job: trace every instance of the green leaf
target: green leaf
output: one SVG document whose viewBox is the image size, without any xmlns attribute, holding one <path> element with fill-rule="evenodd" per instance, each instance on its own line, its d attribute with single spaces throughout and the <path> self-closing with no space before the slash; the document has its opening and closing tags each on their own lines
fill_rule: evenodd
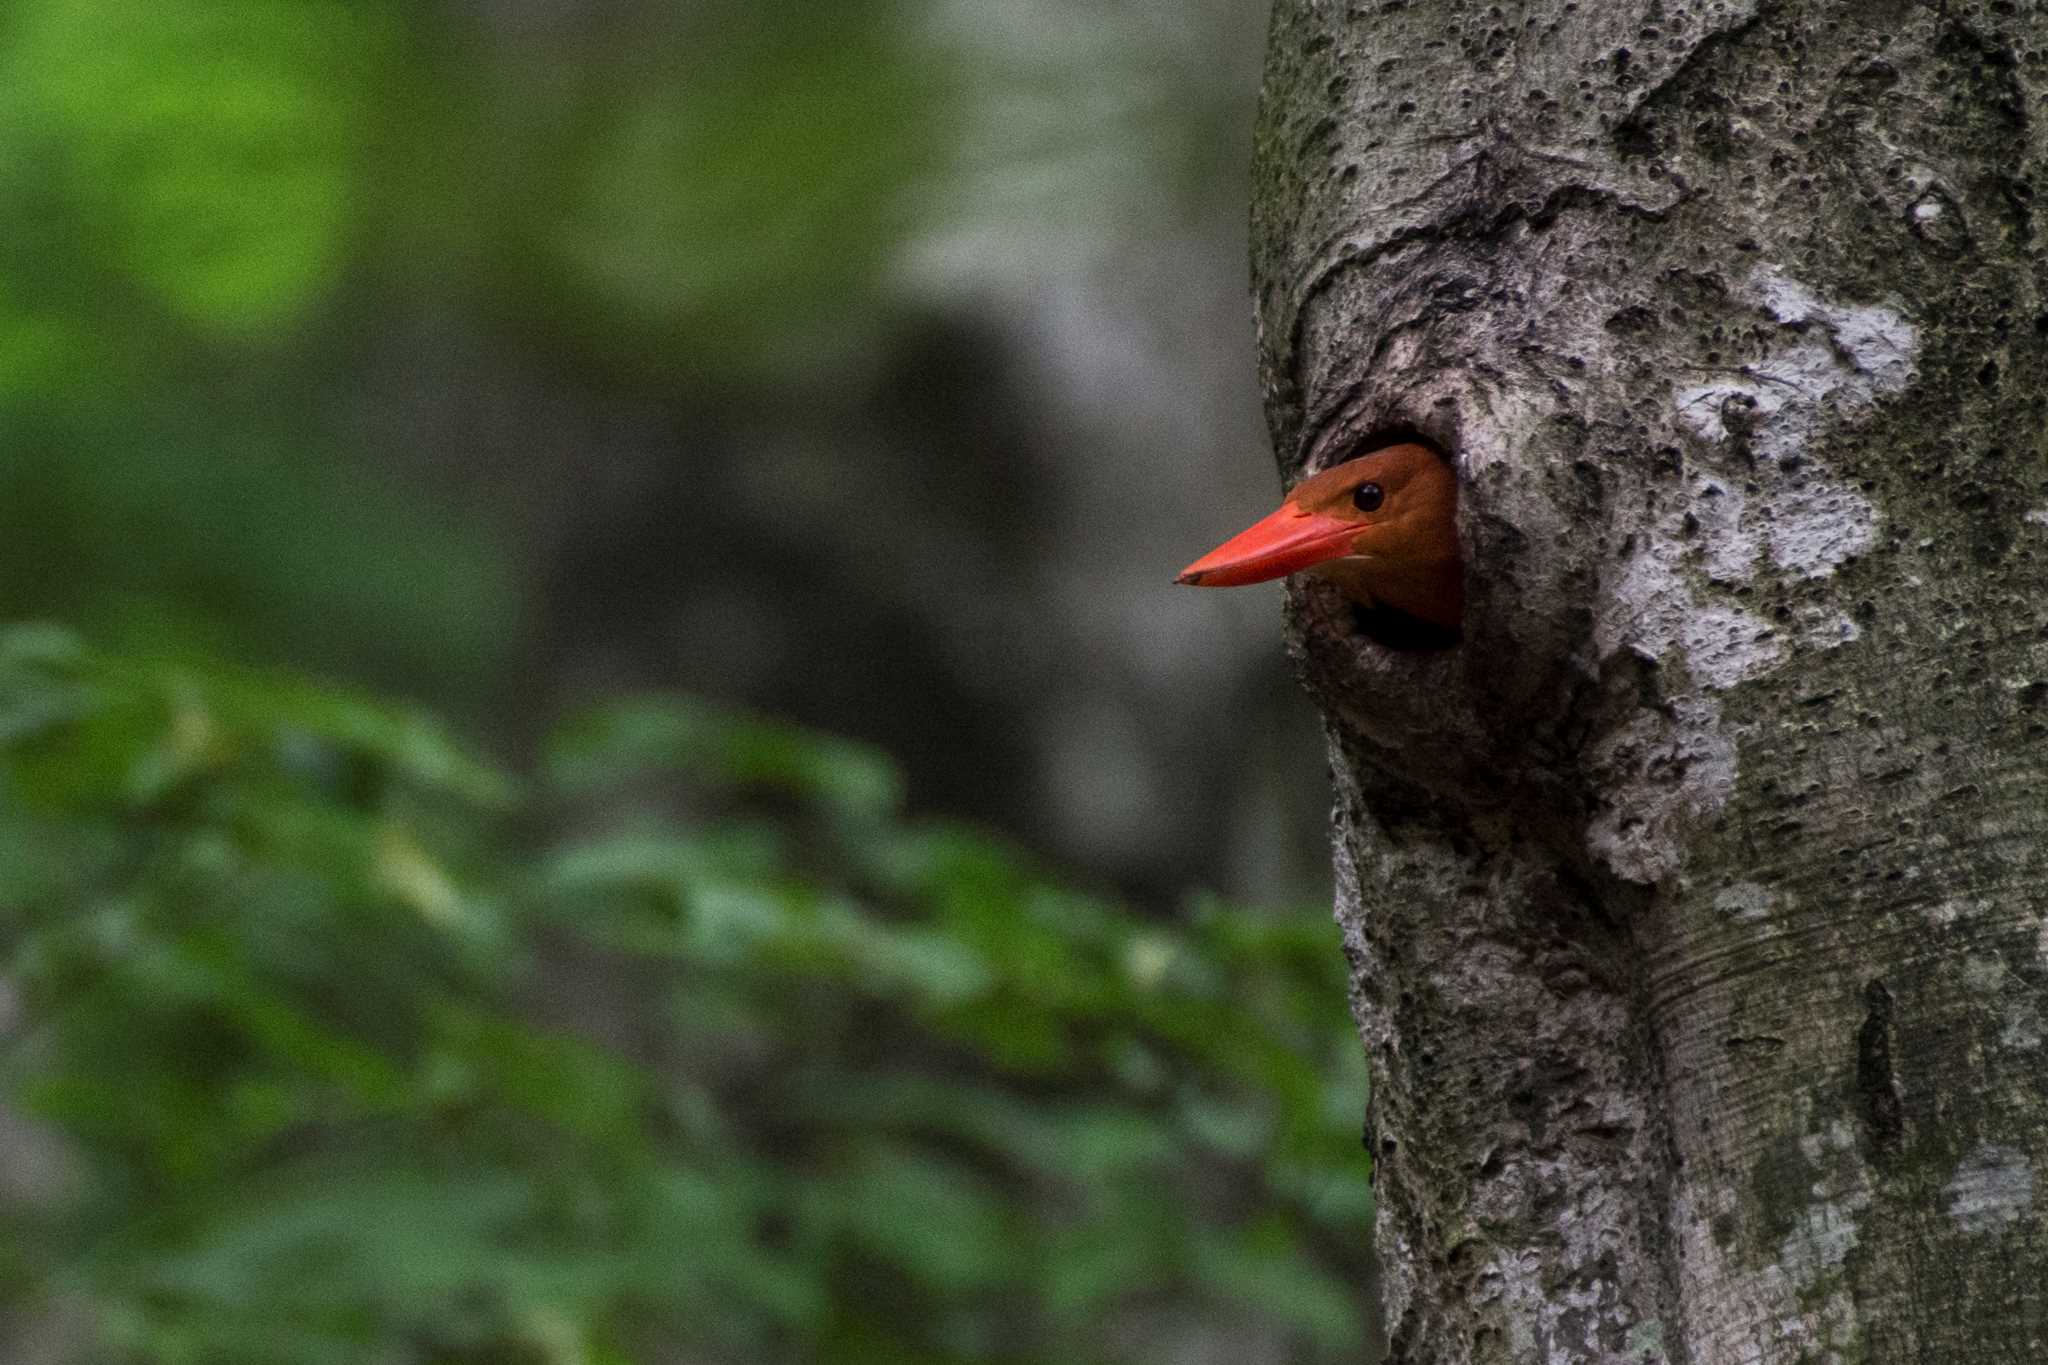
<svg viewBox="0 0 2048 1365">
<path fill-rule="evenodd" d="M 1291 1234 L 1273 1225 L 1262 1239 L 1239 1245 L 1214 1240 L 1198 1247 L 1195 1265 L 1198 1281 L 1244 1310 L 1265 1314 L 1301 1331 L 1322 1350 L 1335 1354 L 1356 1351 L 1360 1346 L 1364 1290 L 1359 1285 L 1342 1283 L 1310 1261 Z"/>
<path fill-rule="evenodd" d="M 937 162 L 947 100 L 937 65 L 925 58 L 890 0 L 843 0 L 829 8 L 804 10 L 798 23 L 772 6 L 724 5 L 657 68 L 661 75 L 625 87 L 571 161 L 582 171 L 546 237 L 585 307 L 600 306 L 613 326 L 666 344 L 715 379 L 768 371 L 798 355 L 844 349 L 863 339 L 877 309 L 857 304 L 877 288 L 912 215 L 911 193 Z"/>
<path fill-rule="evenodd" d="M 785 792 L 847 815 L 875 818 L 893 811 L 902 800 L 902 780 L 896 766 L 883 754 L 867 746 L 719 709 L 682 698 L 647 698 L 606 705 L 581 713 L 555 732 L 545 767 L 551 782 L 570 793 L 601 790 L 636 772 L 667 772 L 689 777 L 702 784 L 764 788 Z"/>
<path fill-rule="evenodd" d="M 394 44 L 389 16 L 376 4 L 358 0 L 21 0 L 15 11 L 10 82 L 30 94 L 32 110 L 59 128 L 80 170 L 80 184 L 104 216 L 106 242 L 122 266 L 173 310 L 202 327 L 232 334 L 269 329 L 296 316 L 339 277 L 362 175 L 367 126 Z"/>
<path fill-rule="evenodd" d="M 1013 1271 L 1014 1259 L 1013 1222 L 996 1190 L 974 1173 L 944 1160 L 878 1144 L 869 1147 L 843 1168 L 830 1173 L 816 1211 L 825 1213 L 854 1244 L 857 1255 L 877 1257 L 942 1292 L 956 1293 L 995 1285 Z"/>
</svg>

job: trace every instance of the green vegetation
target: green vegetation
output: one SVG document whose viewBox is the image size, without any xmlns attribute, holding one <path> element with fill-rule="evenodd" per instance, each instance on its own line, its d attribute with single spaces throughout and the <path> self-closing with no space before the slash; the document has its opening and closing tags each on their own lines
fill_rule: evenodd
<svg viewBox="0 0 2048 1365">
<path fill-rule="evenodd" d="M 4 1077 L 10 1102 L 57 1134 L 56 1174 L 6 1207 L 0 1278 L 21 1310 L 60 1304 L 89 1320 L 99 1359 L 156 1362 L 1094 1361 L 1167 1359 L 1186 1341 L 1260 1323 L 1301 1361 L 1356 1357 L 1370 1192 L 1357 1134 L 1364 1077 L 1340 1002 L 1343 962 L 1325 913 L 1262 917 L 1208 904 L 1171 926 L 1062 887 L 980 832 L 905 819 L 892 765 L 868 749 L 670 699 L 623 702 L 569 719 L 529 777 L 500 774 L 425 719 L 339 691 L 189 653 L 97 650 L 63 628 L 21 625 L 0 634 L 0 894 L 10 1006 Z"/>
<path fill-rule="evenodd" d="M 1197 903 L 1171 919 L 1077 891 L 984 831 L 908 818 L 896 766 L 868 748 L 671 697 L 612 702 L 553 725 L 557 702 L 621 676 L 574 653 L 613 592 L 561 551 L 669 471 L 747 467 L 747 441 L 816 444 L 857 416 L 911 305 L 889 292 L 920 219 L 986 183 L 1040 184 L 1071 126 L 1094 136 L 1105 90 L 1192 147 L 1214 145 L 1192 107 L 1178 135 L 1137 67 L 1099 72 L 1049 25 L 1042 61 L 961 55 L 920 0 L 719 0 L 679 5 L 401 4 L 394 0 L 15 0 L 0 25 L 0 623 L 0 848 L 0 1357 L 115 1365 L 663 1365 L 667 1362 L 1161 1362 L 1234 1351 L 1304 1362 L 1358 1358 L 1371 1195 L 1358 1133 L 1365 1088 L 1330 917 Z M 982 448 L 946 414 L 986 399 L 918 391 L 851 451 L 904 440 L 899 479 Z M 840 449 L 819 449 L 818 488 L 846 519 L 867 499 Z M 1025 146 L 1030 166 L 955 166 L 967 125 Z M 704 480 L 670 501 L 740 505 L 739 480 Z M 765 622 L 783 608 L 766 582 L 728 615 Z M 773 424 L 829 398 L 828 420 Z"/>
<path fill-rule="evenodd" d="M 247 656 L 282 657 L 436 696 L 473 717 L 485 712 L 531 622 L 521 596 L 527 551 L 492 483 L 532 477 L 531 466 L 503 458 L 469 480 L 393 481 L 393 471 L 462 459 L 444 447 L 476 414 L 456 404 L 421 444 L 383 409 L 421 403 L 420 386 L 588 383 L 714 402 L 829 382 L 834 364 L 859 363 L 890 322 L 881 284 L 942 154 L 950 68 L 920 35 L 924 6 L 895 0 L 710 0 L 532 34 L 471 4 L 411 5 L 389 0 L 18 0 L 0 19 L 0 385 L 0 614 L 129 627 L 138 603 Z"/>
</svg>

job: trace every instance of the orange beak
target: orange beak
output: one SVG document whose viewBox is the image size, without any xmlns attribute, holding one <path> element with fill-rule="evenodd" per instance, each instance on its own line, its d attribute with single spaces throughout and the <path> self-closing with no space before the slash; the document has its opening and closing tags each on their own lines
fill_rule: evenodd
<svg viewBox="0 0 2048 1365">
<path fill-rule="evenodd" d="M 1236 586 L 1278 578 L 1352 553 L 1359 536 L 1369 529 L 1361 524 L 1303 510 L 1290 502 L 1188 566 L 1176 579 L 1181 584 L 1204 586 Z"/>
</svg>

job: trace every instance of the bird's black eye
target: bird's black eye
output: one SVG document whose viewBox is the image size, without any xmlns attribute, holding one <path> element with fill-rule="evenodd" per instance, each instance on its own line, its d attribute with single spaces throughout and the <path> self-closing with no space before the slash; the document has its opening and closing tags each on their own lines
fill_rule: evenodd
<svg viewBox="0 0 2048 1365">
<path fill-rule="evenodd" d="M 1376 511 L 1381 507 L 1384 499 L 1384 491 L 1378 482 L 1367 482 L 1358 486 L 1354 491 L 1352 499 L 1358 510 L 1369 513 Z"/>
</svg>

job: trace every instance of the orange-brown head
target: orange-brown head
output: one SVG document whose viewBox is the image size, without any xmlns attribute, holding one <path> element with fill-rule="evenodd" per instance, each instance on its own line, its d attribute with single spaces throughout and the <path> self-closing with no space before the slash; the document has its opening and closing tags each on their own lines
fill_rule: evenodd
<svg viewBox="0 0 2048 1365">
<path fill-rule="evenodd" d="M 1361 605 L 1390 607 L 1447 630 L 1458 630 L 1463 611 L 1463 573 L 1456 532 L 1457 482 L 1450 464 L 1423 445 L 1401 444 L 1378 450 L 1319 473 L 1296 486 L 1276 511 L 1184 569 L 1177 581 L 1197 586 L 1235 586 L 1308 570 L 1330 578 Z"/>
</svg>

